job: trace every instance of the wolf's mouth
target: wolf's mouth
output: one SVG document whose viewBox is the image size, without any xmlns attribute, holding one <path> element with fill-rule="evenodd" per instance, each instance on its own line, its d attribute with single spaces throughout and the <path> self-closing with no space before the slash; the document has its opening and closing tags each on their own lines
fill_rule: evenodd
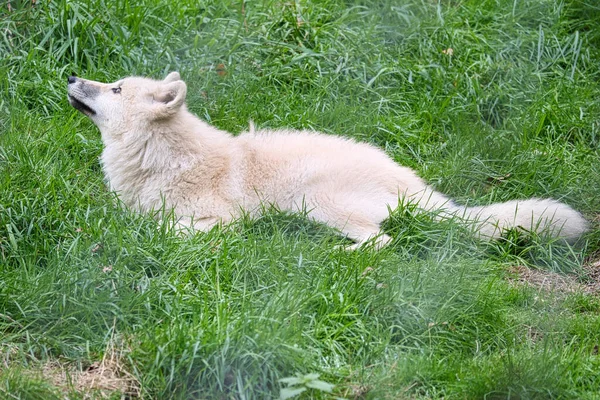
<svg viewBox="0 0 600 400">
<path fill-rule="evenodd" d="M 73 96 L 69 94 L 68 97 L 69 103 L 76 109 L 85 114 L 89 116 L 97 114 L 96 113 L 93 109 L 83 102 L 79 100 Z"/>
</svg>

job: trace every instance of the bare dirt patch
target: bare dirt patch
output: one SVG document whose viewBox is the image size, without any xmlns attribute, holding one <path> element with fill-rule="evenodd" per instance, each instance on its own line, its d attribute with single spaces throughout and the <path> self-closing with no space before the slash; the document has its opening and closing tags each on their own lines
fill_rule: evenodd
<svg viewBox="0 0 600 400">
<path fill-rule="evenodd" d="M 584 268 L 586 279 L 586 287 L 589 292 L 600 296 L 600 251 L 585 261 Z"/>
<path fill-rule="evenodd" d="M 585 261 L 583 269 L 583 274 L 579 276 L 572 274 L 562 274 L 554 272 L 528 268 L 525 266 L 513 266 L 509 270 L 512 276 L 508 278 L 510 282 L 520 285 L 526 285 L 542 291 L 565 295 L 575 293 L 582 293 L 592 295 L 600 296 L 600 254 Z"/>
</svg>

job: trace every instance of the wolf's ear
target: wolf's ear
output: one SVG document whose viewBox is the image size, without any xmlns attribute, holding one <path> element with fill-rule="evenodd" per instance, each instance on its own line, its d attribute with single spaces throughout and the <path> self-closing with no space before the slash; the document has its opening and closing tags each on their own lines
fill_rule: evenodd
<svg viewBox="0 0 600 400">
<path fill-rule="evenodd" d="M 172 72 L 168 74 L 163 81 L 163 83 L 168 83 L 176 81 L 181 80 L 180 74 L 177 72 Z"/>
<path fill-rule="evenodd" d="M 180 80 L 179 80 L 165 84 L 162 84 L 154 95 L 153 98 L 155 105 L 155 109 L 158 117 L 166 117 L 176 112 L 184 104 L 186 96 L 187 90 L 186 84 Z"/>
</svg>

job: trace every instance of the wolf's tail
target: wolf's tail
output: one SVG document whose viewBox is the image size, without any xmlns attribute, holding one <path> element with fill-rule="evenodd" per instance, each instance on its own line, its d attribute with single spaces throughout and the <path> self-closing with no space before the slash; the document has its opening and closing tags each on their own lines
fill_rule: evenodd
<svg viewBox="0 0 600 400">
<path fill-rule="evenodd" d="M 490 239 L 499 238 L 506 229 L 518 228 L 555 238 L 561 238 L 572 244 L 587 231 L 589 226 L 583 215 L 566 204 L 552 199 L 538 199 L 516 200 L 500 203 L 495 203 L 485 206 L 465 207 L 456 204 L 443 195 L 430 189 L 427 192 L 427 201 L 419 201 L 419 207 L 432 211 L 440 210 L 440 217 L 446 217 L 457 216 L 473 222 L 480 237 Z"/>
</svg>

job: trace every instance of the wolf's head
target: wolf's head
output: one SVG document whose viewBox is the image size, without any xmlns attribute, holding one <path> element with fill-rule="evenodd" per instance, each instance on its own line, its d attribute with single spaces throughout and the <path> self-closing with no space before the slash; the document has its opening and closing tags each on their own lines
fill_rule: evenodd
<svg viewBox="0 0 600 400">
<path fill-rule="evenodd" d="M 179 72 L 172 72 L 163 81 L 156 81 L 151 79 L 136 77 L 125 78 L 114 83 L 103 83 L 82 79 L 72 76 L 68 77 L 68 98 L 71 105 L 89 117 L 100 129 L 103 135 L 118 136 L 128 132 L 145 128 L 148 123 L 163 119 L 168 119 L 177 113 L 184 105 L 186 94 L 186 85 L 180 78 Z"/>
</svg>

